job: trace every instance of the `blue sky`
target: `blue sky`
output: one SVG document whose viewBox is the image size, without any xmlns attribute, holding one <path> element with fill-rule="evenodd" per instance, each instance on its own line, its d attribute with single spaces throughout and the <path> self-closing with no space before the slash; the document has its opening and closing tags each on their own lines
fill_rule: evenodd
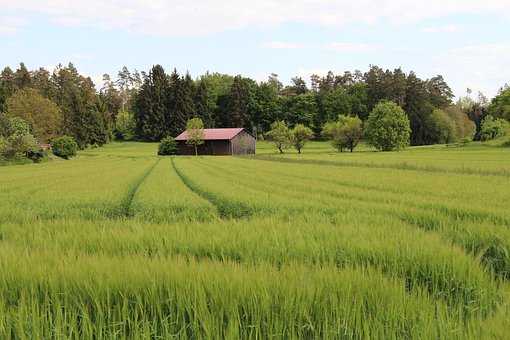
<svg viewBox="0 0 510 340">
<path fill-rule="evenodd" d="M 246 75 L 262 81 L 271 73 L 277 73 L 285 84 L 296 74 L 307 79 L 311 73 L 323 74 L 329 70 L 336 72 L 358 69 L 365 72 L 371 63 L 387 68 L 401 67 L 406 71 L 414 70 L 420 77 L 427 78 L 442 73 L 457 95 L 463 95 L 468 87 L 492 97 L 503 84 L 510 83 L 510 0 L 431 0 L 427 1 L 383 0 L 334 1 L 322 0 L 260 0 L 256 3 L 230 0 L 165 1 L 161 0 L 83 1 L 0 0 L 0 6 L 4 9 L 0 15 L 0 66 L 15 66 L 22 60 L 30 69 L 42 66 L 51 68 L 60 63 L 73 62 L 81 72 L 99 82 L 103 73 L 115 74 L 123 65 L 145 71 L 157 62 L 168 69 L 175 67 L 183 72 L 187 70 L 194 76 L 210 71 Z"/>
</svg>

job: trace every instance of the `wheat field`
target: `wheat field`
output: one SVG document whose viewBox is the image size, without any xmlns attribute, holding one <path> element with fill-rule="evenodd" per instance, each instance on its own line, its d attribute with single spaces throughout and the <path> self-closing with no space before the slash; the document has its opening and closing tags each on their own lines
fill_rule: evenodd
<svg viewBox="0 0 510 340">
<path fill-rule="evenodd" d="M 5 339 L 426 339 L 509 339 L 510 319 L 510 149 L 476 144 L 455 148 L 442 146 L 413 148 L 397 153 L 377 153 L 366 149 L 353 153 L 338 154 L 325 143 L 312 143 L 301 153 L 275 154 L 270 145 L 262 142 L 255 157 L 157 157 L 155 143 L 114 143 L 103 148 L 84 151 L 75 160 L 0 167 L 0 338 Z"/>
</svg>

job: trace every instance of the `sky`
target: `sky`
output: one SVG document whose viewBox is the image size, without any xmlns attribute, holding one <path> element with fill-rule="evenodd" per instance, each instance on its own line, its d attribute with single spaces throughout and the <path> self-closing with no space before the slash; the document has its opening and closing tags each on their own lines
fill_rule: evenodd
<svg viewBox="0 0 510 340">
<path fill-rule="evenodd" d="M 372 65 L 393 69 L 400 66 L 406 72 L 415 71 L 420 78 L 429 78 L 441 73 L 457 96 L 465 95 L 467 87 L 490 97 L 496 95 L 499 88 L 510 81 L 510 0 L 335 0 L 259 0 L 255 1 L 233 0 L 72 0 L 0 0 L 0 67 L 9 66 L 14 69 L 22 60 L 29 69 L 41 67 L 52 68 L 60 63 L 73 62 L 81 73 L 90 76 L 98 85 L 104 73 L 114 75 L 123 67 L 147 71 L 152 65 L 160 64 L 169 71 L 175 67 L 181 72 L 189 71 L 194 78 L 208 71 L 248 76 L 260 81 L 267 79 L 269 74 L 276 73 L 285 85 L 296 75 L 308 79 L 312 73 L 323 75 L 329 70 L 337 73 L 358 69 L 364 72 Z"/>
</svg>

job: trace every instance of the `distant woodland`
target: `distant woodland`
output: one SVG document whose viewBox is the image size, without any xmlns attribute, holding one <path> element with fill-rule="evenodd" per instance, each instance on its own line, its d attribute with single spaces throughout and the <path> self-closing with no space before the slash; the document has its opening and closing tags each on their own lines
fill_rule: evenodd
<svg viewBox="0 0 510 340">
<path fill-rule="evenodd" d="M 337 74 L 330 72 L 325 76 L 314 75 L 306 80 L 296 76 L 289 84 L 284 84 L 272 73 L 266 81 L 258 82 L 250 78 L 217 73 L 207 73 L 195 79 L 188 73 L 180 73 L 175 69 L 168 72 L 159 64 L 144 72 L 123 68 L 115 75 L 104 74 L 102 87 L 97 89 L 91 79 L 80 74 L 73 64 L 57 67 L 53 70 L 40 69 L 28 70 L 22 62 L 15 71 L 6 66 L 0 74 L 0 122 L 10 117 L 19 117 L 27 122 L 32 133 L 39 143 L 46 143 L 59 136 L 65 135 L 73 137 L 81 148 L 93 145 L 102 145 L 115 139 L 153 141 L 159 141 L 166 136 L 175 136 L 184 130 L 189 119 L 195 117 L 201 118 L 206 128 L 221 127 L 243 127 L 261 138 L 275 121 L 284 121 L 290 127 L 300 124 L 310 128 L 318 139 L 325 124 L 336 119 L 340 115 L 358 117 L 364 122 L 375 106 L 382 101 L 392 101 L 403 109 L 410 122 L 411 132 L 410 145 L 426 145 L 444 142 L 445 130 L 456 139 L 479 139 L 481 123 L 486 116 L 510 120 L 510 87 L 503 86 L 499 94 L 490 101 L 482 93 L 475 97 L 470 93 L 454 102 L 452 91 L 441 75 L 428 79 L 421 79 L 413 72 L 405 73 L 401 69 L 387 70 L 372 65 L 366 72 L 356 71 Z"/>
</svg>

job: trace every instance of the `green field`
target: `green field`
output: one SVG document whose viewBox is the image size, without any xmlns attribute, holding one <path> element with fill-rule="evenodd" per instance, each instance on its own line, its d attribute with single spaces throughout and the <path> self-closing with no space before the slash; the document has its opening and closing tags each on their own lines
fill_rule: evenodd
<svg viewBox="0 0 510 340">
<path fill-rule="evenodd" d="M 326 142 L 310 142 L 302 153 L 276 154 L 271 145 L 261 142 L 256 157 L 156 157 L 157 144 L 116 143 L 83 152 L 74 160 L 0 167 L 0 339 L 169 339 L 268 339 L 506 339 L 510 334 L 510 148 L 475 143 L 462 147 L 415 147 L 402 152 L 377 153 L 363 146 L 355 153 L 335 153 Z"/>
</svg>

